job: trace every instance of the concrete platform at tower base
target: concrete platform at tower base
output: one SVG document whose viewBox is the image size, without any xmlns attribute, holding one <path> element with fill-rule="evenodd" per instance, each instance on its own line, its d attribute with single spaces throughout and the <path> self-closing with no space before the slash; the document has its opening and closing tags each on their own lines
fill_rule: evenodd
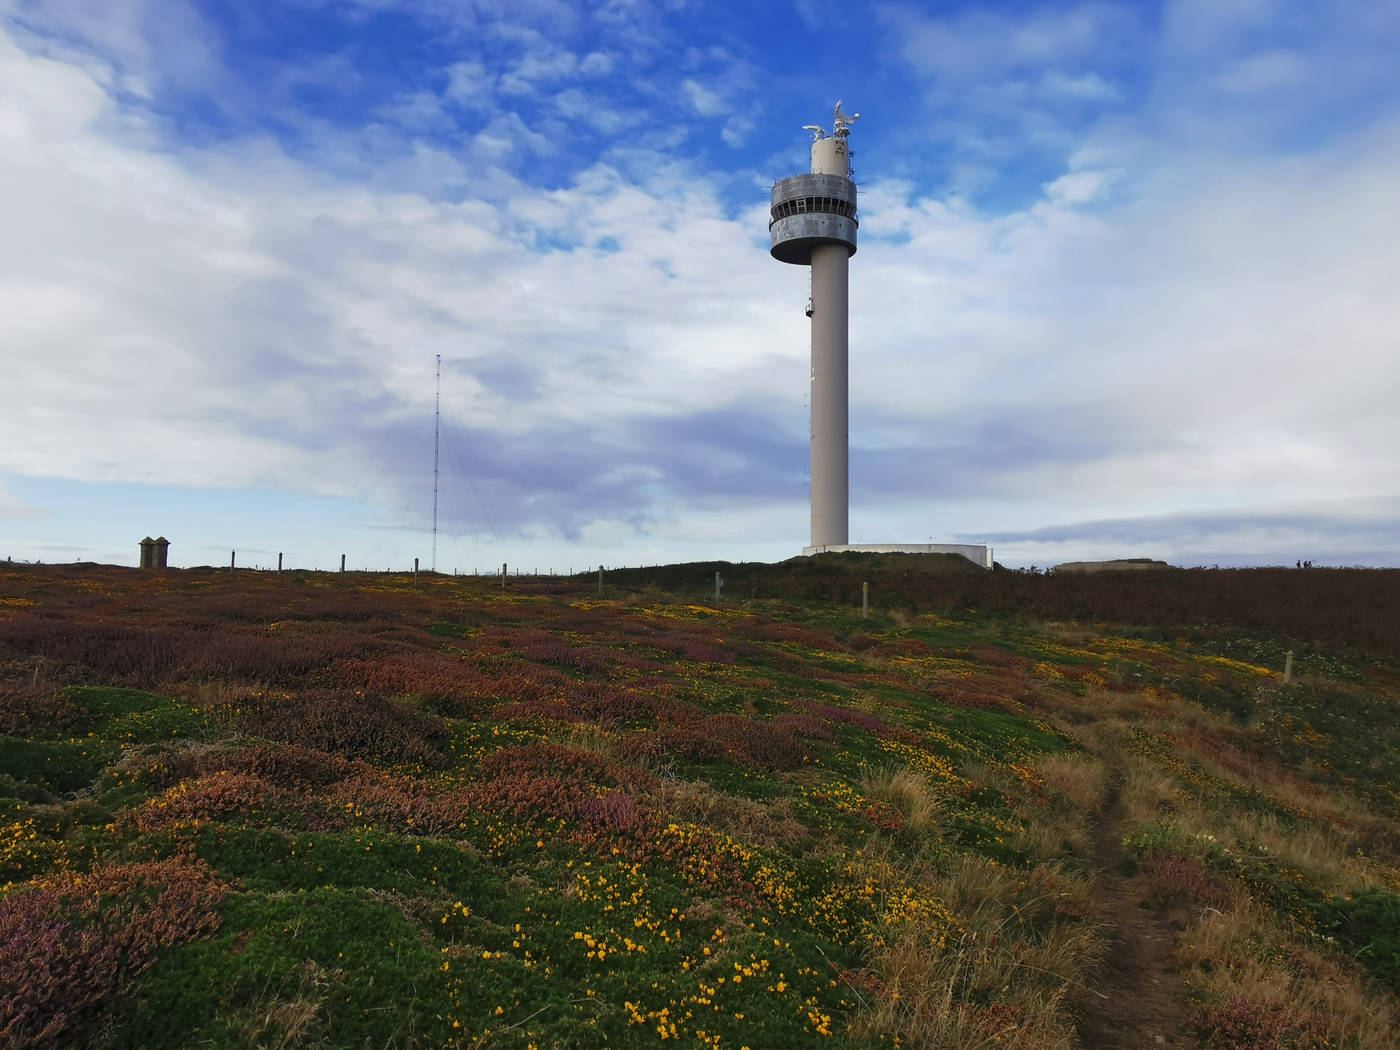
<svg viewBox="0 0 1400 1050">
<path fill-rule="evenodd" d="M 828 553 L 854 552 L 859 553 L 903 554 L 954 554 L 962 556 L 982 568 L 991 569 L 993 565 L 993 549 L 984 545 L 956 544 L 842 544 L 806 547 L 802 550 L 804 556 Z"/>
</svg>

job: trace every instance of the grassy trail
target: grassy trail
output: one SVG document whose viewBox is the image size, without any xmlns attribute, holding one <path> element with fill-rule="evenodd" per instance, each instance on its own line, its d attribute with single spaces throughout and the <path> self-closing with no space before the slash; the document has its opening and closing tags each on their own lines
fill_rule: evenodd
<svg viewBox="0 0 1400 1050">
<path fill-rule="evenodd" d="M 1147 909 L 1143 892 L 1123 871 L 1128 858 L 1123 847 L 1122 769 L 1110 771 L 1108 791 L 1093 823 L 1091 859 L 1097 909 L 1109 941 L 1107 954 L 1088 983 L 1077 1030 L 1082 1045 L 1093 1050 L 1138 1050 L 1145 1047 L 1195 1048 L 1198 1044 L 1192 1032 L 1187 988 L 1176 953 L 1176 941 L 1182 927 L 1168 916 Z"/>
</svg>

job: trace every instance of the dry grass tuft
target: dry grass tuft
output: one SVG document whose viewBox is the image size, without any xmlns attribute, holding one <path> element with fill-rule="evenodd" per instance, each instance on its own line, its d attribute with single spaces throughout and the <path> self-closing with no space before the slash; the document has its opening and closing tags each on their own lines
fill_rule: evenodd
<svg viewBox="0 0 1400 1050">
<path fill-rule="evenodd" d="M 857 1039 L 898 1038 L 903 1045 L 967 1050 L 991 1045 L 1042 1050 L 1070 1050 L 1078 1045 L 1071 1011 L 1086 972 L 1100 956 L 1104 945 L 1093 923 L 1075 920 L 1090 911 L 1088 887 L 1050 866 L 1019 872 L 973 856 L 956 858 L 947 872 L 933 880 L 932 890 L 949 906 L 957 924 L 953 932 L 909 922 L 876 930 L 867 963 L 876 997 L 857 1018 L 852 1030 Z"/>
<path fill-rule="evenodd" d="M 587 723 L 577 723 L 545 735 L 545 739 L 550 742 L 604 758 L 613 758 L 617 734 L 598 726 Z"/>
<path fill-rule="evenodd" d="M 260 1050 L 279 1050 L 307 1045 L 312 1037 L 323 1024 L 319 1019 L 321 1007 L 318 1002 L 302 998 L 279 1000 L 264 1004 L 239 1031 L 239 1045 Z"/>
<path fill-rule="evenodd" d="M 1037 794 L 1013 805 L 1013 812 L 1022 826 L 1014 840 L 1015 846 L 1041 862 L 1068 855 L 1082 857 L 1090 852 L 1092 819 L 1105 792 L 1106 770 L 1104 763 L 1096 757 L 1085 753 L 1064 753 L 1040 756 L 1030 767 L 1032 775 L 1041 788 Z"/>
<path fill-rule="evenodd" d="M 925 776 L 911 769 L 901 768 L 862 769 L 861 791 L 865 798 L 885 803 L 894 809 L 902 818 L 904 829 L 911 835 L 929 837 L 935 836 L 945 808 L 943 800 Z"/>
<path fill-rule="evenodd" d="M 1354 1047 L 1358 1050 L 1394 1050 L 1400 1007 L 1394 996 L 1371 987 L 1358 969 L 1329 952 L 1302 945 L 1279 926 L 1273 915 L 1237 889 L 1224 909 L 1206 909 L 1181 938 L 1181 957 L 1195 970 L 1192 981 L 1201 999 L 1198 1022 L 1211 1048 L 1253 1045 Z"/>
<path fill-rule="evenodd" d="M 788 802 L 762 803 L 725 793 L 703 781 L 680 780 L 661 783 L 655 790 L 656 796 L 670 816 L 681 820 L 710 825 L 721 829 L 739 841 L 758 846 L 779 846 L 788 849 L 812 837 L 807 828 L 788 813 Z"/>
<path fill-rule="evenodd" d="M 1122 767 L 1123 777 L 1120 795 L 1125 820 L 1128 825 L 1140 828 L 1152 825 L 1169 816 L 1190 831 L 1204 831 L 1214 828 L 1214 822 L 1202 813 L 1196 799 L 1187 792 L 1176 776 L 1145 756 L 1131 755 L 1124 761 Z"/>
<path fill-rule="evenodd" d="M 1033 763 L 1033 769 L 1049 789 L 1068 800 L 1072 806 L 1086 813 L 1093 811 L 1104 794 L 1106 774 L 1103 761 L 1091 755 L 1080 753 L 1062 753 L 1041 756 Z"/>
</svg>

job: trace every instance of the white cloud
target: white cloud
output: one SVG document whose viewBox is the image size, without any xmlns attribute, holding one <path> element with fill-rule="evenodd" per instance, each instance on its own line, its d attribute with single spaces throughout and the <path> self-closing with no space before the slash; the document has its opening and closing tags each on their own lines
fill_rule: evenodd
<svg viewBox="0 0 1400 1050">
<path fill-rule="evenodd" d="M 40 57 L 29 58 L 5 38 L 0 38 L 0 61 L 7 73 L 7 91 L 0 99 L 0 130 L 12 144 L 47 131 L 60 135 L 85 128 L 107 109 L 107 97 L 103 87 L 101 72 L 83 70 L 62 62 Z"/>
<path fill-rule="evenodd" d="M 799 16 L 810 30 L 820 30 L 826 28 L 838 27 L 844 24 L 849 16 L 848 11 L 834 0 L 794 0 L 794 6 Z"/>
<path fill-rule="evenodd" d="M 478 105 L 492 94 L 495 84 L 495 77 L 487 71 L 483 63 L 476 60 L 455 62 L 447 68 L 448 84 L 443 97 L 464 105 Z"/>
<path fill-rule="evenodd" d="M 1169 0 L 1163 10 L 1163 37 L 1166 47 L 1171 51 L 1197 53 L 1215 50 L 1237 41 L 1243 35 L 1275 20 L 1291 5 L 1277 0 Z"/>
<path fill-rule="evenodd" d="M 755 130 L 756 122 L 750 115 L 735 115 L 726 121 L 721 130 L 721 136 L 725 143 L 736 148 L 746 143 Z"/>
<path fill-rule="evenodd" d="M 972 3 L 937 14 L 915 5 L 888 3 L 875 7 L 887 46 L 911 77 L 911 95 L 902 105 L 920 123 L 933 146 L 934 165 L 913 154 L 902 162 L 911 170 L 921 165 L 963 192 L 981 194 L 1006 183 L 1010 169 L 1032 158 L 1039 171 L 1060 161 L 1104 114 L 1123 110 L 1135 95 L 1134 72 L 1152 46 L 1150 29 L 1135 8 L 1089 1 L 1065 5 L 1043 4 L 1026 11 L 1000 13 Z"/>
<path fill-rule="evenodd" d="M 1103 171 L 1089 170 L 1082 170 L 1067 173 L 1044 185 L 1046 196 L 1052 203 L 1070 205 L 1084 204 L 1093 201 L 1112 180 L 1111 174 Z"/>
<path fill-rule="evenodd" d="M 579 71 L 586 76 L 595 77 L 604 76 L 613 71 L 617 61 L 613 55 L 598 51 L 593 51 L 586 55 L 579 65 Z"/>
<path fill-rule="evenodd" d="M 1068 74 L 1059 70 L 1049 70 L 1041 79 L 1040 88 L 1046 95 L 1091 102 L 1112 103 L 1120 101 L 1122 97 L 1121 90 L 1096 73 Z"/>
<path fill-rule="evenodd" d="M 512 94 L 532 94 L 541 87 L 573 76 L 577 72 L 579 64 L 577 56 L 568 51 L 556 48 L 546 48 L 537 42 L 512 68 L 500 77 L 499 83 L 501 91 Z"/>
<path fill-rule="evenodd" d="M 112 82 L 126 92 L 149 97 L 153 85 L 205 86 L 220 79 L 221 59 L 210 43 L 217 38 L 190 0 L 125 0 L 117 5 L 100 0 L 10 0 L 9 20 L 23 42 L 41 53 L 76 63 L 106 79 L 114 69 L 122 78 Z"/>
<path fill-rule="evenodd" d="M 1277 49 L 1235 60 L 1228 64 L 1215 78 L 1216 85 L 1229 93 L 1251 94 L 1295 88 L 1307 81 L 1309 72 L 1307 65 L 1297 53 L 1283 49 Z"/>
<path fill-rule="evenodd" d="M 862 192 L 862 248 L 852 265 L 853 428 L 858 448 L 922 449 L 931 488 L 946 502 L 995 497 L 980 510 L 984 530 L 1033 502 L 1042 520 L 1214 506 L 1241 500 L 1337 499 L 1360 493 L 1397 494 L 1389 449 L 1400 445 L 1400 419 L 1381 406 L 1400 381 L 1392 334 L 1400 328 L 1400 309 L 1378 275 L 1400 271 L 1400 246 L 1378 232 L 1400 225 L 1400 209 L 1384 174 L 1400 159 L 1400 128 L 1391 127 L 1328 156 L 1284 166 L 1207 154 L 1185 155 L 1091 219 L 1077 214 L 1084 201 L 1100 197 L 1103 173 L 1079 170 L 1054 180 L 1037 206 L 998 218 L 907 197 L 907 187 L 874 185 Z M 893 234 L 908 239 L 892 246 L 875 239 Z"/>
<path fill-rule="evenodd" d="M 613 106 L 603 96 L 571 87 L 554 95 L 553 103 L 558 112 L 565 117 L 578 120 L 606 135 L 615 135 L 642 122 L 643 115 L 634 111 L 626 111 Z"/>
<path fill-rule="evenodd" d="M 545 422 L 574 425 L 703 410 L 746 394 L 788 385 L 795 405 L 801 385 L 775 381 L 774 345 L 789 344 L 793 374 L 801 375 L 801 339 L 777 340 L 758 291 L 772 264 L 752 248 L 750 228 L 726 219 L 704 180 L 672 172 L 674 158 L 648 164 L 651 184 L 634 184 L 604 166 L 586 172 L 576 185 L 547 193 L 518 184 L 506 210 L 332 181 L 267 146 L 157 153 L 111 140 L 100 130 L 120 108 L 88 75 L 7 49 L 2 76 L 26 85 L 36 101 L 6 110 L 6 178 L 19 191 L 0 202 L 0 220 L 27 252 L 0 270 L 8 310 L 4 352 L 20 374 L 12 390 L 25 407 L 0 421 L 5 469 L 91 480 L 114 478 L 198 485 L 276 484 L 342 492 L 354 470 L 357 443 L 425 396 L 424 372 L 436 351 L 468 375 L 511 361 L 529 370 L 531 394 L 522 398 L 474 382 L 469 403 L 454 407 L 477 425 L 523 435 Z M 487 129 L 514 149 L 544 141 L 506 116 Z M 68 435 L 61 448 L 26 440 L 37 432 Z M 611 254 L 583 250 L 608 237 L 624 250 Z"/>
<path fill-rule="evenodd" d="M 558 150 L 558 144 L 547 135 L 528 127 L 518 113 L 509 112 L 495 118 L 475 136 L 475 144 L 483 155 L 499 163 L 509 158 L 525 153 L 540 155 L 550 155 Z"/>
<path fill-rule="evenodd" d="M 41 511 L 9 493 L 2 487 L 0 487 L 0 519 L 16 519 L 31 518 L 37 516 Z"/>
<path fill-rule="evenodd" d="M 1082 3 L 1068 6 L 1051 6 L 1012 16 L 974 9 L 946 17 L 929 16 L 914 7 L 886 4 L 879 9 L 883 19 L 897 29 L 901 56 L 909 65 L 945 85 L 993 81 L 1016 69 L 1059 68 L 1086 60 L 1113 60 L 1135 33 L 1134 17 L 1121 7 L 1100 3 Z"/>
<path fill-rule="evenodd" d="M 693 112 L 701 117 L 717 117 L 725 114 L 729 108 L 722 96 L 717 92 L 703 85 L 693 78 L 687 78 L 680 84 Z"/>
</svg>

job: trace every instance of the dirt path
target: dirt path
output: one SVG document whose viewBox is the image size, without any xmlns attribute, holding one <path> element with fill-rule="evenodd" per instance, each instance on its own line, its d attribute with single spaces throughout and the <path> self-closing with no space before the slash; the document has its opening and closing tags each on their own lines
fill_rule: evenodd
<svg viewBox="0 0 1400 1050">
<path fill-rule="evenodd" d="M 1121 844 L 1121 777 L 1113 778 L 1094 831 L 1092 863 L 1096 871 L 1100 920 L 1109 930 L 1110 948 L 1095 977 L 1090 979 L 1078 1031 L 1084 1050 L 1150 1050 L 1155 1047 L 1195 1048 L 1197 1044 L 1189 1023 L 1185 983 L 1172 961 L 1177 927 L 1168 916 L 1142 906 L 1141 888 L 1122 874 L 1124 851 Z"/>
</svg>

